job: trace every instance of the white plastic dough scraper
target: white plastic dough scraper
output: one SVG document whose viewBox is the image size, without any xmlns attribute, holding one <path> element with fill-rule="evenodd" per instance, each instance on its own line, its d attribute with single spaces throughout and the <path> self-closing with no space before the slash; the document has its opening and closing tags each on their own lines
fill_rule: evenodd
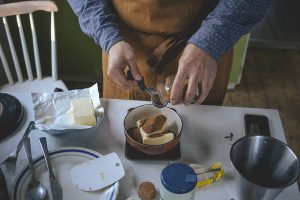
<svg viewBox="0 0 300 200">
<path fill-rule="evenodd" d="M 71 170 L 71 177 L 73 184 L 80 189 L 86 191 L 93 191 L 101 189 L 110 185 L 116 182 L 122 178 L 125 174 L 124 169 L 120 160 L 116 153 L 112 153 L 107 155 L 99 157 L 99 158 L 91 160 L 75 166 Z"/>
</svg>

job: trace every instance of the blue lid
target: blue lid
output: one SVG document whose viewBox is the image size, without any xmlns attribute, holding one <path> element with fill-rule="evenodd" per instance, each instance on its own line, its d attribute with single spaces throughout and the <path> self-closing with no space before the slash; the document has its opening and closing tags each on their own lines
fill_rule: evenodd
<svg viewBox="0 0 300 200">
<path fill-rule="evenodd" d="M 191 191 L 195 188 L 197 181 L 197 176 L 193 169 L 189 166 L 185 164 L 179 163 L 169 164 L 166 168 L 164 168 L 161 174 L 161 182 L 166 189 L 171 192 L 177 194 L 182 194 L 187 193 Z"/>
</svg>

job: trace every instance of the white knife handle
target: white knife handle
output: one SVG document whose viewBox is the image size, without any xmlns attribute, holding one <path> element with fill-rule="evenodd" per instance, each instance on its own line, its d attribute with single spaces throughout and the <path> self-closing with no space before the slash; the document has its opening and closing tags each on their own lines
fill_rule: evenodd
<svg viewBox="0 0 300 200">
<path fill-rule="evenodd" d="M 46 163 L 49 173 L 50 178 L 51 177 L 54 176 L 54 175 L 51 163 L 49 157 L 48 149 L 47 144 L 46 138 L 44 137 L 42 137 L 38 140 L 40 140 L 40 142 L 44 155 L 44 156 Z"/>
</svg>

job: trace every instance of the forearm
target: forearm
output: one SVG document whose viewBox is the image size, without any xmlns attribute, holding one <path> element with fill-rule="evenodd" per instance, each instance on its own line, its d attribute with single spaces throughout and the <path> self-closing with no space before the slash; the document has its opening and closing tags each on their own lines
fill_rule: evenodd
<svg viewBox="0 0 300 200">
<path fill-rule="evenodd" d="M 242 35 L 248 33 L 254 25 L 262 19 L 271 1 L 272 0 L 220 0 L 219 4 L 216 7 L 207 17 L 203 22 L 201 26 L 195 34 L 189 39 L 189 43 L 192 43 L 204 50 L 212 57 L 215 59 L 219 59 L 220 55 L 225 52 L 232 48 L 234 45 Z"/>
<path fill-rule="evenodd" d="M 119 29 L 118 17 L 114 12 L 112 8 L 111 1 L 109 0 L 68 0 L 69 3 L 74 12 L 78 17 L 79 23 L 81 28 L 83 32 L 89 36 L 94 39 L 95 43 L 101 46 L 104 51 L 108 52 L 109 48 L 117 42 L 123 39 Z"/>
</svg>

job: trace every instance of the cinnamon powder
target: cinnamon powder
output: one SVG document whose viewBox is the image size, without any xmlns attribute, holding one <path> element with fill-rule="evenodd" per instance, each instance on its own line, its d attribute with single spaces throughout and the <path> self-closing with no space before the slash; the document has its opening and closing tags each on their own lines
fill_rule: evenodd
<svg viewBox="0 0 300 200">
<path fill-rule="evenodd" d="M 127 131 L 127 132 L 132 139 L 139 143 L 143 144 L 143 140 L 141 135 L 140 132 L 139 128 L 135 127 L 131 127 L 133 128 L 129 128 Z"/>
<path fill-rule="evenodd" d="M 159 116 L 151 117 L 146 119 L 140 120 L 141 125 L 140 125 L 147 134 L 157 131 L 161 129 L 165 123 L 167 119 L 165 115 L 157 115 Z"/>
</svg>

